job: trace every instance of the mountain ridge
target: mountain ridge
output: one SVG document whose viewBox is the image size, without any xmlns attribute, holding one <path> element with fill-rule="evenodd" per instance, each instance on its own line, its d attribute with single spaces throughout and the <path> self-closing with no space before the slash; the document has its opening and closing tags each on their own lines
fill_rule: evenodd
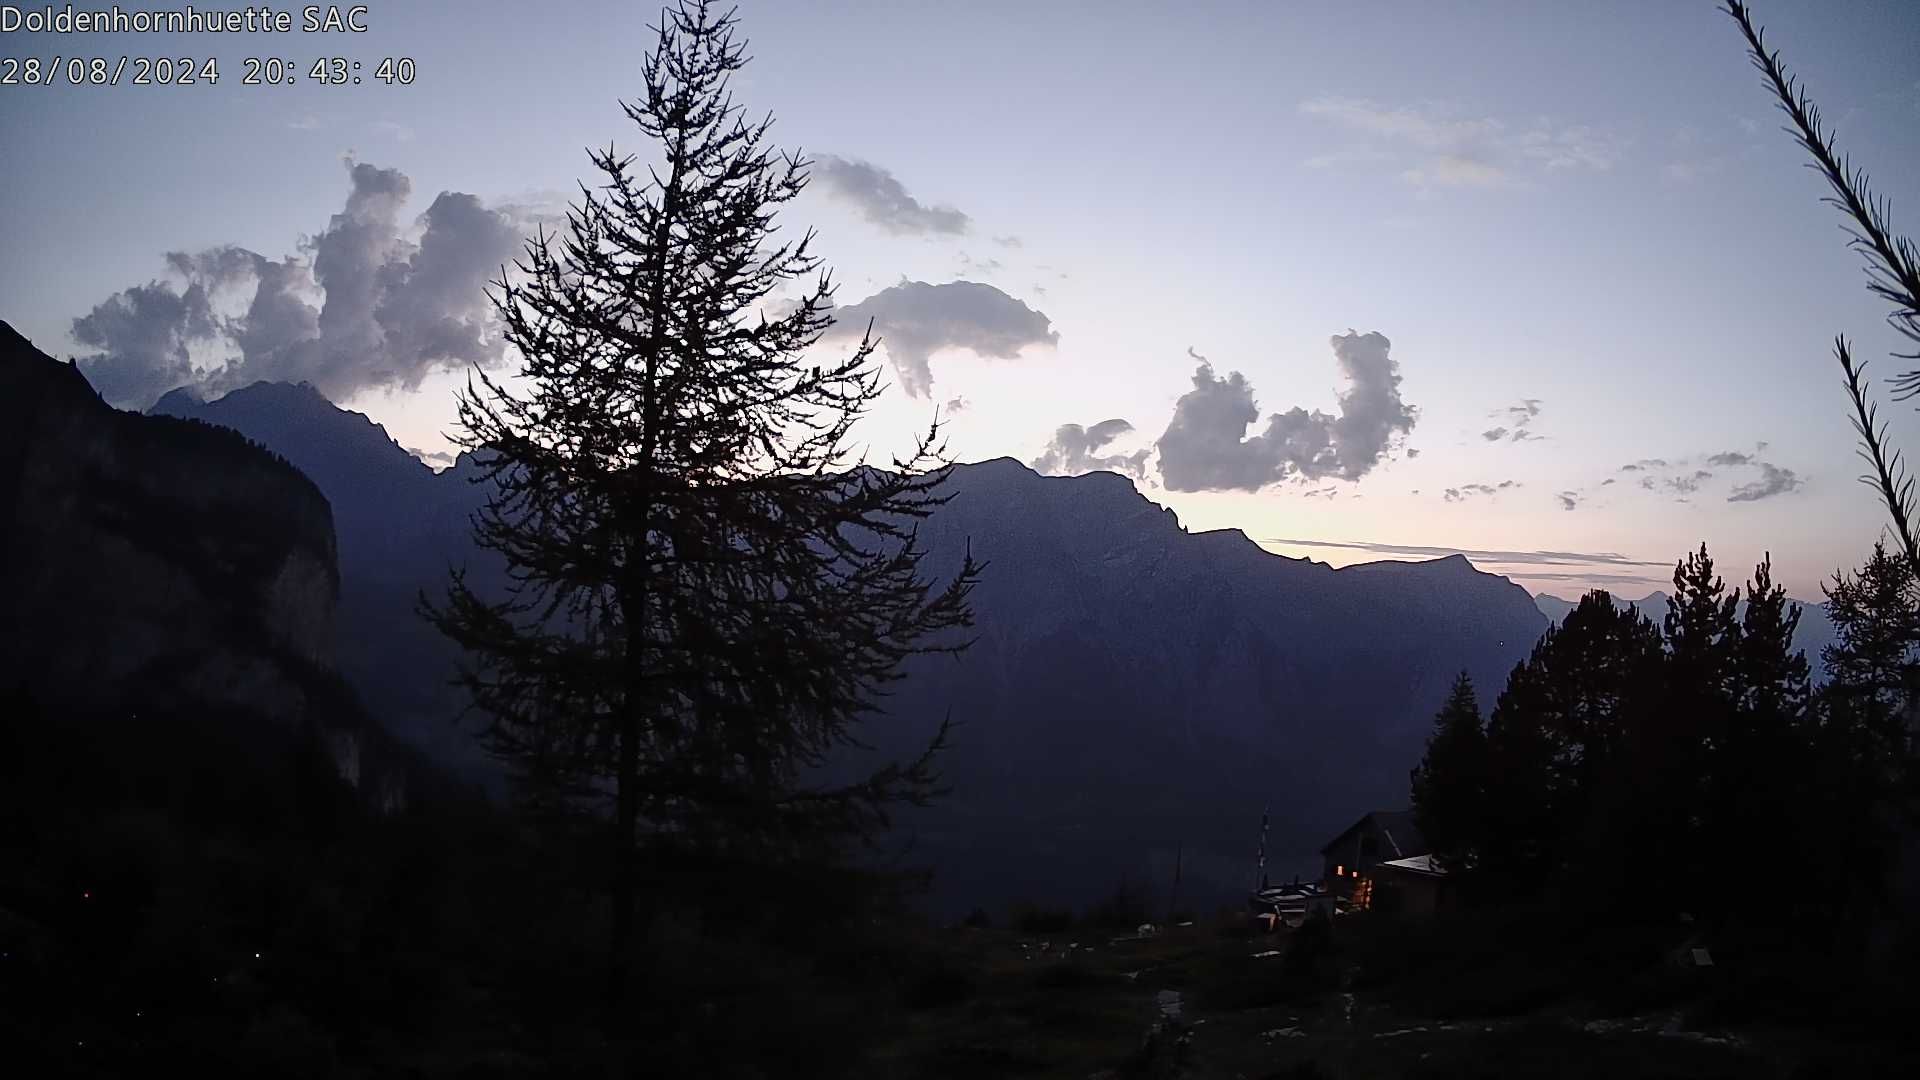
<svg viewBox="0 0 1920 1080">
<path fill-rule="evenodd" d="M 1230 897 L 1250 864 L 1251 830 L 1265 804 L 1277 807 L 1269 852 L 1304 869 L 1323 839 L 1364 810 L 1405 804 L 1407 779 L 1449 683 L 1464 668 L 1484 686 L 1497 685 L 1547 624 L 1523 588 L 1460 557 L 1333 566 L 1268 551 L 1237 528 L 1193 532 L 1121 474 L 1046 477 L 1005 456 L 952 468 L 948 502 L 920 526 L 931 573 L 942 573 L 967 547 L 990 564 L 975 597 L 977 644 L 958 661 L 917 661 L 863 738 L 891 757 L 915 751 L 948 710 L 965 724 L 941 766 L 955 795 L 932 809 L 903 816 L 896 839 L 913 836 L 938 869 L 936 904 L 963 907 L 1059 893 L 1063 876 L 1077 903 L 1112 887 L 1115 873 L 1157 878 L 1180 847 L 1189 889 Z M 451 718 L 462 703 L 443 685 L 457 656 L 413 611 L 415 594 L 442 587 L 448 565 L 468 565 L 483 582 L 501 568 L 470 545 L 467 520 L 483 494 L 468 468 L 433 473 L 369 420 L 305 393 L 254 386 L 208 403 L 170 393 L 154 407 L 231 427 L 303 468 L 333 501 L 342 539 L 341 663 L 397 730 L 439 759 L 479 775 L 489 768 Z"/>
</svg>

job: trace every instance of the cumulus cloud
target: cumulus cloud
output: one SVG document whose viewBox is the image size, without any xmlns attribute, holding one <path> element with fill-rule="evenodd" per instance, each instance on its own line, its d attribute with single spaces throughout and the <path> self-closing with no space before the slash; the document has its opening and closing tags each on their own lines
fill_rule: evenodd
<svg viewBox="0 0 1920 1080">
<path fill-rule="evenodd" d="M 443 191 L 409 228 L 400 217 L 412 185 L 398 170 L 348 161 L 350 191 L 343 210 L 301 245 L 301 254 L 275 259 L 234 246 L 166 255 L 170 279 L 132 287 L 108 298 L 72 324 L 75 339 L 98 350 L 78 362 L 108 401 L 143 408 L 165 391 L 184 385 L 204 394 L 216 394 L 260 380 L 308 382 L 337 401 L 372 387 L 414 388 L 434 370 L 498 363 L 505 350 L 484 287 L 521 243 L 522 229 L 513 217 L 486 207 L 473 195 Z M 189 361 L 190 345 L 221 362 L 197 365 Z"/>
<path fill-rule="evenodd" d="M 1762 474 L 1761 479 L 1736 487 L 1728 497 L 1728 502 L 1752 502 L 1790 492 L 1800 487 L 1804 482 L 1793 470 L 1762 462 L 1757 462 Z"/>
<path fill-rule="evenodd" d="M 854 206 L 867 221 L 889 232 L 904 235 L 963 235 L 970 229 L 969 215 L 951 207 L 926 205 L 915 199 L 889 170 L 869 162 L 824 155 L 815 160 L 810 174 L 829 196 Z"/>
<path fill-rule="evenodd" d="M 1133 425 L 1123 419 L 1114 418 L 1084 428 L 1078 424 L 1064 424 L 1057 428 L 1045 451 L 1031 463 L 1034 471 L 1051 475 L 1077 475 L 1094 471 L 1115 471 L 1143 479 L 1149 450 L 1143 449 L 1130 454 L 1100 454 L 1112 441 L 1134 430 Z"/>
<path fill-rule="evenodd" d="M 870 323 L 900 378 L 901 387 L 910 397 L 925 398 L 932 388 L 931 356 L 944 349 L 964 349 L 986 358 L 1015 359 L 1028 346 L 1057 344 L 1058 337 L 1046 315 L 990 285 L 967 280 L 936 285 L 918 281 L 903 281 L 858 303 L 835 311 L 835 322 L 822 337 L 822 341 L 858 340 Z"/>
<path fill-rule="evenodd" d="M 1507 187 L 1525 183 L 1532 176 L 1564 172 L 1608 170 L 1621 154 L 1624 141 L 1591 126 L 1561 124 L 1542 119 L 1521 128 L 1493 117 L 1469 117 L 1435 105 L 1390 106 L 1367 100 L 1324 96 L 1301 103 L 1299 112 L 1339 127 L 1367 141 L 1364 145 L 1314 157 L 1308 163 L 1320 167 L 1374 161 L 1399 163 L 1403 180 L 1417 187 Z"/>
<path fill-rule="evenodd" d="M 1359 479 L 1381 462 L 1414 425 L 1418 412 L 1400 399 L 1398 364 L 1389 355 L 1390 341 L 1377 331 L 1362 335 L 1351 331 L 1330 339 L 1337 363 L 1349 386 L 1338 394 L 1339 415 L 1298 407 L 1268 416 L 1264 432 L 1248 437 L 1246 431 L 1260 419 L 1251 384 L 1240 371 L 1219 378 L 1210 363 L 1189 347 L 1189 355 L 1200 360 L 1191 389 L 1177 401 L 1173 417 L 1157 444 L 1161 477 L 1170 491 L 1253 490 L 1284 480 Z"/>
<path fill-rule="evenodd" d="M 110 297 L 73 323 L 71 332 L 78 342 L 104 351 L 80 362 L 94 387 L 110 402 L 148 404 L 170 389 L 194 381 L 189 348 L 192 343 L 213 337 L 218 327 L 205 285 L 194 282 L 181 291 L 158 282 L 143 286 L 134 286 Z M 114 362 L 100 363 L 102 356 Z"/>
</svg>

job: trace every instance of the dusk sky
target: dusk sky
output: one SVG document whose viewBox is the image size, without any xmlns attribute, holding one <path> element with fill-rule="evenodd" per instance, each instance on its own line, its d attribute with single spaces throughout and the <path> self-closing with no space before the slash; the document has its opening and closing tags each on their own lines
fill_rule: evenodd
<svg viewBox="0 0 1920 1080">
<path fill-rule="evenodd" d="M 1593 584 L 1635 597 L 1662 586 L 1676 557 L 1705 540 L 1729 578 L 1744 578 L 1765 549 L 1793 595 L 1818 600 L 1820 581 L 1863 560 L 1885 517 L 1860 475 L 1831 338 L 1844 331 L 1883 376 L 1898 345 L 1814 173 L 1786 134 L 1732 23 L 1712 2 L 1212 4 L 757 3 L 740 5 L 754 60 L 735 90 L 749 112 L 773 111 L 777 142 L 815 157 L 814 185 L 782 221 L 816 228 L 843 304 L 881 324 L 893 388 L 863 434 L 882 458 L 939 408 L 950 412 L 952 449 L 964 461 L 1008 455 L 1057 471 L 1115 468 L 1195 530 L 1236 527 L 1280 553 L 1339 563 L 1460 551 L 1535 591 L 1571 596 Z M 219 85 L 0 89 L 0 314 L 54 355 L 78 357 L 114 403 L 139 409 L 180 381 L 211 393 L 257 378 L 306 378 L 428 456 L 446 452 L 454 387 L 470 362 L 504 363 L 475 290 L 526 228 L 559 210 L 594 144 L 646 149 L 615 103 L 635 92 L 656 9 L 647 4 L 372 3 L 367 34 L 0 35 L 0 56 L 219 55 Z M 1920 232 L 1920 6 L 1910 1 L 1758 2 L 1756 14 L 1909 235 Z M 414 59 L 413 85 L 318 86 L 303 77 L 316 56 Z M 298 86 L 241 86 L 247 56 L 298 60 Z M 1920 422 L 1878 388 L 1901 442 L 1920 453 Z M 294 307 L 261 303 L 270 278 Z M 382 281 L 351 310 L 344 290 Z"/>
</svg>

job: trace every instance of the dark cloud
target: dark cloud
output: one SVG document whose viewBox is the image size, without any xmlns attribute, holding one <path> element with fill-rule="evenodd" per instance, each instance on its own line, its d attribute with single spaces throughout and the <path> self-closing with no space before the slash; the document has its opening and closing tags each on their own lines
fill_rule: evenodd
<svg viewBox="0 0 1920 1080">
<path fill-rule="evenodd" d="M 922 204 L 886 169 L 868 162 L 824 155 L 814 161 L 811 176 L 829 196 L 853 205 L 867 221 L 891 233 L 907 235 L 963 235 L 970 229 L 969 216 L 954 208 Z"/>
<path fill-rule="evenodd" d="M 944 406 L 943 411 L 948 417 L 956 416 L 970 409 L 970 403 L 963 396 L 958 396 L 948 399 Z"/>
<path fill-rule="evenodd" d="M 1578 491 L 1562 491 L 1555 495 L 1564 510 L 1571 511 L 1577 508 L 1583 496 Z"/>
<path fill-rule="evenodd" d="M 1407 458 L 1412 459 L 1419 457 L 1422 452 L 1416 448 L 1408 448 L 1405 452 Z"/>
<path fill-rule="evenodd" d="M 399 171 L 349 161 L 351 188 L 344 208 L 302 245 L 303 255 L 277 260 L 234 246 L 166 256 L 172 280 L 134 287 L 110 297 L 73 323 L 74 338 L 99 350 L 79 361 L 91 381 L 114 403 L 144 407 L 165 391 L 184 384 L 209 395 L 261 380 L 309 382 L 335 401 L 373 387 L 413 388 L 435 370 L 498 363 L 505 352 L 484 287 L 518 248 L 522 232 L 514 218 L 484 206 L 472 195 L 443 191 L 409 229 L 400 217 L 412 185 Z M 185 360 L 188 341 L 205 342 L 225 363 L 194 368 Z M 223 317 L 215 300 L 231 297 L 240 313 Z"/>
<path fill-rule="evenodd" d="M 1729 451 L 1713 454 L 1707 458 L 1707 463 L 1716 466 L 1734 466 L 1752 464 L 1755 460 L 1754 456 L 1746 453 Z"/>
<path fill-rule="evenodd" d="M 1359 541 L 1345 542 L 1299 539 L 1269 538 L 1260 543 L 1313 548 L 1327 548 L 1362 551 L 1378 554 L 1436 558 L 1459 554 L 1472 560 L 1496 564 L 1636 567 L 1669 567 L 1671 563 L 1637 560 L 1614 552 L 1577 552 L 1550 550 L 1471 549 L 1455 547 L 1414 545 Z"/>
<path fill-rule="evenodd" d="M 1621 466 L 1620 472 L 1632 472 L 1650 469 L 1667 468 L 1669 463 L 1665 459 L 1655 458 L 1645 458 L 1638 461 Z"/>
<path fill-rule="evenodd" d="M 1190 347 L 1189 356 L 1200 360 L 1191 390 L 1179 399 L 1169 426 L 1157 442 L 1160 474 L 1170 491 L 1253 490 L 1284 480 L 1359 479 L 1376 466 L 1417 421 L 1416 411 L 1400 399 L 1398 365 L 1389 356 L 1390 341 L 1377 331 L 1363 335 L 1351 332 L 1330 339 L 1336 361 L 1349 385 L 1338 394 L 1339 416 L 1299 408 L 1268 416 L 1264 432 L 1247 438 L 1246 431 L 1260 419 L 1251 384 L 1239 371 L 1220 379 L 1210 364 Z"/>
<path fill-rule="evenodd" d="M 918 281 L 904 281 L 851 306 L 835 311 L 835 324 L 822 336 L 823 341 L 858 340 L 870 323 L 899 376 L 902 389 L 911 397 L 927 397 L 933 382 L 929 361 L 934 353 L 947 348 L 964 349 L 988 358 L 1015 359 L 1027 345 L 1057 345 L 1058 337 L 1046 315 L 990 285 L 964 280 L 935 285 Z"/>
<path fill-rule="evenodd" d="M 1481 432 L 1481 436 L 1485 441 L 1495 442 L 1503 440 L 1509 435 L 1509 429 L 1501 426 L 1498 426 Z"/>
<path fill-rule="evenodd" d="M 1762 473 L 1761 479 L 1736 487 L 1728 497 L 1727 502 L 1746 502 L 1757 501 L 1793 491 L 1805 482 L 1791 470 L 1764 462 L 1756 462 Z"/>
<path fill-rule="evenodd" d="M 1094 471 L 1114 471 L 1144 479 L 1146 460 L 1151 450 L 1143 449 L 1130 454 L 1099 454 L 1113 440 L 1135 430 L 1127 420 L 1115 418 L 1085 428 L 1077 424 L 1062 424 L 1056 431 L 1046 450 L 1031 463 L 1034 471 L 1051 475 L 1077 475 Z"/>
</svg>

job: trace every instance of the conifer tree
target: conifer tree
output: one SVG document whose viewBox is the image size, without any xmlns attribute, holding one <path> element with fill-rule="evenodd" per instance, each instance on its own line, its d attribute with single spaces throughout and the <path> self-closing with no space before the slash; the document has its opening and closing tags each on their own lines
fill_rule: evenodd
<svg viewBox="0 0 1920 1080">
<path fill-rule="evenodd" d="M 1421 763 L 1411 772 L 1411 799 L 1415 821 L 1431 853 L 1450 870 L 1471 870 L 1484 843 L 1487 770 L 1487 744 L 1481 713 L 1471 678 L 1464 671 L 1459 674 L 1439 714 Z"/>
<path fill-rule="evenodd" d="M 1712 879 L 1724 908 L 1764 903 L 1766 881 L 1774 875 L 1773 857 L 1795 839 L 1796 805 L 1803 792 L 1808 733 L 1807 712 L 1811 696 L 1810 672 L 1805 656 L 1792 645 L 1801 610 L 1788 602 L 1784 588 L 1772 582 L 1770 554 L 1754 569 L 1734 646 L 1735 662 L 1727 724 L 1709 763 L 1714 786 L 1713 833 L 1705 846 L 1720 866 Z"/>
<path fill-rule="evenodd" d="M 460 443 L 483 463 L 489 500 L 474 520 L 477 543 L 502 557 L 512 579 L 508 597 L 481 596 L 456 573 L 444 602 L 422 607 L 472 658 L 462 680 L 487 722 L 486 743 L 550 802 L 599 808 L 611 795 L 612 992 L 622 993 L 634 927 L 637 845 L 645 836 L 714 849 L 817 855 L 839 837 L 879 828 L 890 802 L 927 800 L 936 790 L 931 764 L 946 726 L 921 758 L 834 786 L 816 779 L 915 654 L 958 651 L 978 565 L 960 558 L 937 585 L 924 567 L 914 524 L 942 503 L 947 464 L 936 425 L 889 469 L 869 468 L 849 450 L 850 430 L 883 390 L 870 333 L 848 356 L 801 357 L 831 323 L 832 284 L 811 249 L 812 233 L 782 235 L 774 217 L 806 184 L 806 161 L 769 147 L 770 119 L 747 121 L 727 85 L 747 59 L 732 16 L 716 14 L 704 0 L 685 0 L 664 13 L 638 100 L 622 104 L 652 160 L 606 148 L 589 154 L 598 176 L 569 211 L 561 236 L 538 235 L 490 294 L 521 367 L 512 383 L 477 372 L 459 399 Z M 795 298 L 780 304 L 782 289 L 806 279 Z"/>
</svg>

